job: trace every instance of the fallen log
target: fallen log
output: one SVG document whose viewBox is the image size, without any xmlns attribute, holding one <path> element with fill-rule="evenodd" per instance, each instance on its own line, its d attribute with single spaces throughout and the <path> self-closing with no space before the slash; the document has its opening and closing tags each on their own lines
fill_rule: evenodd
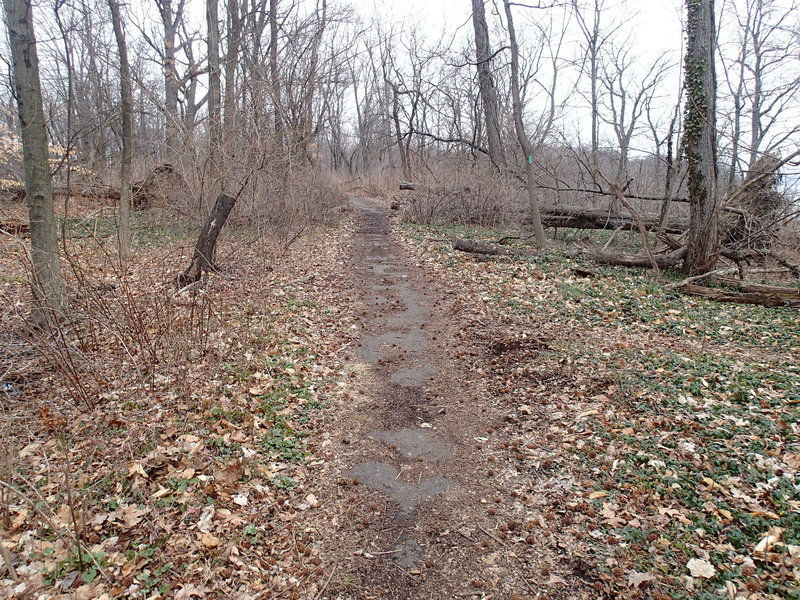
<svg viewBox="0 0 800 600">
<path fill-rule="evenodd" d="M 496 256 L 501 255 L 509 255 L 514 253 L 507 248 L 502 247 L 487 243 L 474 241 L 461 238 L 455 238 L 452 243 L 453 249 L 456 250 L 468 253 L 480 254 Z"/>
<path fill-rule="evenodd" d="M 562 227 L 580 229 L 614 230 L 618 229 L 634 231 L 638 229 L 636 221 L 628 217 L 610 215 L 607 210 L 589 209 L 584 209 L 577 207 L 544 207 L 541 211 L 543 225 L 547 227 Z M 688 223 L 676 222 L 669 223 L 663 232 L 678 235 L 683 233 L 688 227 Z M 654 217 L 642 218 L 643 226 L 649 231 L 654 231 L 659 229 L 658 219 Z"/>
<path fill-rule="evenodd" d="M 800 286 L 783 286 L 754 283 L 728 277 L 721 277 L 715 276 L 712 281 L 725 285 L 738 288 L 744 292 L 748 292 L 764 294 L 773 294 L 785 297 L 800 299 Z"/>
<path fill-rule="evenodd" d="M 596 252 L 596 253 L 585 252 L 580 257 L 602 265 L 608 265 L 630 267 L 652 267 L 651 258 L 645 255 L 624 254 Z M 652 260 L 657 264 L 659 268 L 670 268 L 675 266 L 682 260 L 686 253 L 687 249 L 683 247 L 666 254 L 657 254 L 652 256 Z"/>
<path fill-rule="evenodd" d="M 718 302 L 722 302 L 759 305 L 770 308 L 779 307 L 785 307 L 800 308 L 800 298 L 785 297 L 774 293 L 744 292 L 738 292 L 728 291 L 696 285 L 687 285 L 680 288 L 683 293 L 694 296 L 701 297 Z"/>
</svg>

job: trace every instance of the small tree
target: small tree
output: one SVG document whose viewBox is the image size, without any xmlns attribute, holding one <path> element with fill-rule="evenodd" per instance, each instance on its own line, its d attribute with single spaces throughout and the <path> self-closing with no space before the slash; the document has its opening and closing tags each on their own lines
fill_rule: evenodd
<svg viewBox="0 0 800 600">
<path fill-rule="evenodd" d="M 538 248 L 545 248 L 547 244 L 542 223 L 538 201 L 535 190 L 535 177 L 533 159 L 533 147 L 526 133 L 523 118 L 523 108 L 520 89 L 519 58 L 519 51 L 511 8 L 510 0 L 504 0 L 504 5 L 509 34 L 511 58 L 511 82 L 515 128 L 520 145 L 523 151 L 526 168 L 529 209 L 535 241 Z"/>
<path fill-rule="evenodd" d="M 32 322 L 35 326 L 46 328 L 61 318 L 66 307 L 65 289 L 60 267 L 49 158 L 48 139 L 43 109 L 36 43 L 33 26 L 32 4 L 30 0 L 3 0 L 12 62 L 14 94 L 17 102 L 21 128 L 26 195 L 28 207 L 31 245 L 31 285 L 33 300 Z"/>
<path fill-rule="evenodd" d="M 130 253 L 130 220 L 131 198 L 132 147 L 133 143 L 132 125 L 133 97 L 130 68 L 124 31 L 122 27 L 121 11 L 117 0 L 107 0 L 112 16 L 112 23 L 118 47 L 120 62 L 122 137 L 122 148 L 120 182 L 120 197 L 118 230 L 119 252 L 120 261 L 127 261 Z"/>
</svg>

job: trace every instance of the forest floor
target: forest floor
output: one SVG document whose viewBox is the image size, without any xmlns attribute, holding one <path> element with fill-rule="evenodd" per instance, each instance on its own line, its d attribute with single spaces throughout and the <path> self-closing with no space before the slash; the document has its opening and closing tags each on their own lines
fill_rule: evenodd
<svg viewBox="0 0 800 600">
<path fill-rule="evenodd" d="M 800 497 L 799 484 L 800 320 L 795 310 L 713 304 L 663 289 L 644 272 L 576 263 L 558 243 L 550 250 L 488 260 L 452 251 L 451 236 L 491 239 L 500 233 L 466 227 L 405 225 L 389 217 L 388 202 L 356 198 L 352 220 L 302 239 L 286 254 L 234 237 L 219 254 L 221 269 L 198 294 L 174 297 L 168 281 L 187 262 L 191 241 L 186 232 L 140 223 L 135 263 L 125 270 L 111 267 L 95 241 L 105 222 L 76 220 L 72 244 L 83 265 L 68 276 L 77 318 L 55 339 L 28 336 L 17 313 L 26 289 L 18 238 L 1 237 L 2 295 L 7 303 L 0 342 L 4 465 L 0 466 L 1 596 L 24 598 L 300 598 L 304 599 L 797 598 L 800 575 Z"/>
</svg>

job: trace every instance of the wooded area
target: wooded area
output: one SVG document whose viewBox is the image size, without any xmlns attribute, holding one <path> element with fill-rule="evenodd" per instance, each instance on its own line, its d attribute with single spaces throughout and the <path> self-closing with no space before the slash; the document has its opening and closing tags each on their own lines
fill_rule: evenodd
<svg viewBox="0 0 800 600">
<path fill-rule="evenodd" d="M 784 475 L 800 463 L 788 440 L 797 433 L 795 382 L 800 275 L 800 9 L 796 0 L 677 0 L 656 4 L 594 0 L 528 3 L 478 0 L 423 4 L 350 0 L 70 0 L 2 0 L 5 34 L 0 49 L 0 208 L 0 411 L 13 444 L 0 452 L 0 528 L 14 539 L 0 544 L 0 588 L 21 597 L 241 598 L 294 597 L 310 581 L 309 600 L 349 596 L 348 576 L 333 578 L 345 560 L 320 566 L 312 525 L 290 525 L 319 504 L 313 482 L 328 450 L 350 445 L 347 422 L 322 442 L 304 440 L 331 397 L 356 421 L 365 370 L 357 366 L 389 347 L 409 360 L 417 342 L 431 346 L 412 368 L 384 374 L 390 388 L 414 388 L 413 427 L 461 411 L 491 382 L 492 419 L 470 431 L 469 452 L 503 450 L 512 456 L 507 478 L 549 481 L 547 491 L 519 483 L 511 497 L 463 505 L 495 520 L 490 529 L 451 528 L 477 552 L 491 545 L 533 556 L 536 534 L 589 523 L 572 550 L 599 544 L 571 573 L 606 597 L 707 597 L 724 592 L 733 599 L 786 597 L 800 566 L 796 516 L 800 500 Z M 652 456 L 706 427 L 692 420 L 736 404 L 742 411 L 718 423 L 720 456 L 753 423 L 771 419 L 762 437 L 736 446 L 766 485 L 739 493 L 740 470 L 724 479 L 705 455 L 687 476 L 669 461 L 697 457 L 692 441 Z M 646 572 L 609 549 L 625 547 L 638 557 L 667 556 L 692 576 Z M 177 571 L 159 537 L 171 540 L 170 557 L 189 552 L 229 587 Z M 401 563 L 387 588 L 400 599 L 433 566 Z M 406 538 L 404 547 L 347 548 L 360 561 L 398 560 L 417 551 Z M 494 597 L 559 583 L 557 560 Z M 403 321 L 398 305 L 419 321 L 369 343 L 358 337 L 375 325 Z M 471 380 L 452 372 L 427 389 L 437 360 L 464 360 Z M 631 456 L 614 454 L 649 426 L 665 435 Z M 341 519 L 370 533 L 372 509 L 362 505 L 349 501 L 363 515 L 321 519 L 320 531 Z M 347 498 L 359 482 L 327 471 L 330 497 Z M 731 499 L 707 498 L 688 521 L 682 511 L 705 486 Z M 512 513 L 543 493 L 551 504 L 521 520 Z M 623 514 L 627 502 L 647 504 L 652 493 L 658 515 Z M 544 447 L 553 437 L 568 467 L 558 474 Z M 690 416 L 638 418 L 660 403 Z M 736 347 L 765 362 L 751 379 Z M 142 517 L 157 519 L 161 508 L 169 518 L 148 534 L 138 528 Z M 403 484 L 405 462 L 396 477 L 379 472 L 380 490 Z M 266 562 L 257 548 L 273 535 L 282 545 Z M 650 470 L 646 484 L 626 471 L 636 462 Z M 524 441 L 512 427 L 541 417 Z M 448 398 L 449 381 L 464 382 L 464 398 Z M 469 464 L 471 484 L 495 471 Z M 466 338 L 445 348 L 433 342 L 445 334 Z M 631 476 L 620 490 L 612 477 L 617 468 Z M 670 538 L 669 521 L 693 528 Z M 607 454 L 611 463 L 578 472 L 594 460 Z M 260 510 L 272 530 L 248 522 Z M 490 594 L 484 576 L 467 584 Z M 690 379 L 672 380 L 691 362 Z M 491 436 L 507 427 L 504 447 Z"/>
</svg>

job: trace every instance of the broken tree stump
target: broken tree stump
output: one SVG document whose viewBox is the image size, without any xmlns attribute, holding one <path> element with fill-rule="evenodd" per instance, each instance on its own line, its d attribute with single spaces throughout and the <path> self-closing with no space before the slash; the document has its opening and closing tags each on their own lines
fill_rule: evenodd
<svg viewBox="0 0 800 600">
<path fill-rule="evenodd" d="M 216 200 L 214 206 L 201 231 L 197 241 L 191 262 L 187 269 L 176 277 L 176 284 L 181 288 L 200 280 L 204 271 L 214 270 L 213 257 L 218 237 L 228 217 L 236 202 L 236 198 L 225 194 L 220 194 Z"/>
</svg>

